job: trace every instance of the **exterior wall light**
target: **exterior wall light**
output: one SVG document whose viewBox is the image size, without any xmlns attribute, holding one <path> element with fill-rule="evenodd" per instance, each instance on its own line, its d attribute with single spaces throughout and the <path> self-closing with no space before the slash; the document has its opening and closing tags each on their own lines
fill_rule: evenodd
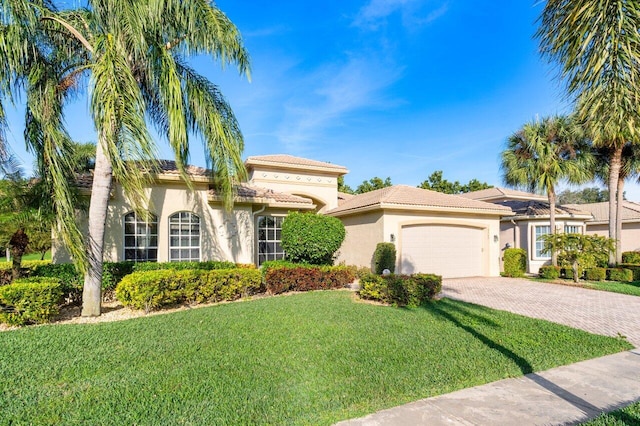
<svg viewBox="0 0 640 426">
<path fill-rule="evenodd" d="M 496 244 L 499 240 L 499 236 L 498 235 L 494 235 L 493 239 L 495 243 L 496 241 Z"/>
<path fill-rule="evenodd" d="M 395 241 L 395 234 L 391 233 L 390 236 L 390 242 L 394 243 Z"/>
</svg>

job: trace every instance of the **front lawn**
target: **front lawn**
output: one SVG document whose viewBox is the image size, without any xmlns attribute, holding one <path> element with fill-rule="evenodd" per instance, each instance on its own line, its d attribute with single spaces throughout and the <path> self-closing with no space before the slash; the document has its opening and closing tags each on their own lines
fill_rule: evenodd
<svg viewBox="0 0 640 426">
<path fill-rule="evenodd" d="M 118 322 L 87 325 L 53 325 L 0 332 L 0 424 L 329 424 L 422 398 L 625 350 L 632 346 L 623 341 L 483 307 L 445 299 L 417 309 L 402 309 L 357 302 L 348 290 L 273 297 Z"/>
<path fill-rule="evenodd" d="M 590 421 L 582 424 L 585 426 L 615 426 L 636 425 L 640 425 L 640 402 L 636 402 L 624 408 L 609 413 L 605 413 Z"/>
<path fill-rule="evenodd" d="M 640 296 L 640 281 L 630 282 L 606 281 L 588 281 L 582 280 L 577 284 L 572 280 L 563 279 L 551 280 L 539 278 L 533 278 L 534 281 L 555 284 L 574 286 L 591 289 L 618 293 L 636 296 Z"/>
</svg>

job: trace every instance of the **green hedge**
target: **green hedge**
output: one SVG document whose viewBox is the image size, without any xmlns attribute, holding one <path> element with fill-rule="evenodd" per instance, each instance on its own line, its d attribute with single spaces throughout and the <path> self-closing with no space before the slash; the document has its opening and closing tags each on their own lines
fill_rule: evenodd
<svg viewBox="0 0 640 426">
<path fill-rule="evenodd" d="M 192 269 L 203 270 L 232 269 L 237 267 L 235 263 L 227 261 L 204 261 L 202 262 L 139 262 L 133 264 L 132 272 L 137 272 L 157 270 L 194 270 Z"/>
<path fill-rule="evenodd" d="M 386 242 L 382 242 L 377 244 L 373 257 L 374 265 L 374 273 L 381 275 L 385 269 L 388 269 L 391 273 L 395 273 L 396 257 L 396 249 L 395 244 Z"/>
<path fill-rule="evenodd" d="M 0 321 L 12 325 L 21 325 L 33 323 L 44 323 L 49 321 L 52 316 L 56 315 L 59 311 L 59 304 L 63 293 L 60 281 L 54 278 L 41 278 L 28 278 L 16 280 L 11 284 L 0 287 Z"/>
<path fill-rule="evenodd" d="M 606 279 L 606 268 L 601 268 L 597 267 L 595 268 L 590 268 L 585 270 L 585 278 L 590 281 L 602 281 Z"/>
<path fill-rule="evenodd" d="M 626 264 L 639 265 L 640 265 L 640 251 L 630 251 L 626 252 L 623 252 L 622 257 L 622 263 Z"/>
<path fill-rule="evenodd" d="M 619 267 L 620 267 L 631 270 L 633 275 L 633 281 L 640 281 L 640 265 L 628 264 L 620 264 Z"/>
<path fill-rule="evenodd" d="M 344 266 L 312 266 L 308 265 L 278 266 L 272 266 L 265 269 L 264 281 L 268 292 L 272 294 L 278 294 L 290 291 L 301 291 L 324 290 L 342 288 L 346 287 L 356 279 L 351 268 Z"/>
<path fill-rule="evenodd" d="M 632 270 L 625 268 L 607 268 L 607 279 L 611 281 L 628 282 L 633 281 L 634 275 Z"/>
<path fill-rule="evenodd" d="M 37 267 L 43 265 L 50 264 L 52 260 L 23 260 L 21 263 L 21 267 L 28 272 L 33 270 Z M 12 270 L 12 261 L 8 262 L 0 262 L 0 270 Z"/>
<path fill-rule="evenodd" d="M 543 266 L 539 268 L 539 272 L 538 273 L 540 277 L 540 278 L 547 279 L 556 279 L 560 277 L 560 274 L 561 270 L 559 267 L 550 265 L 548 266 Z"/>
<path fill-rule="evenodd" d="M 503 258 L 504 262 L 504 276 L 509 277 L 520 277 L 524 276 L 526 271 L 527 265 L 527 254 L 526 250 L 518 248 L 507 248 L 504 252 Z"/>
<path fill-rule="evenodd" d="M 318 265 L 332 265 L 335 252 L 340 248 L 346 234 L 344 224 L 338 218 L 312 213 L 290 212 L 282 224 L 282 232 L 281 243 L 287 259 L 294 262 L 300 262 Z"/>
<path fill-rule="evenodd" d="M 215 302 L 235 299 L 261 291 L 261 277 L 258 269 L 240 268 L 233 269 L 201 270 L 196 269 L 188 270 L 158 270 L 135 272 L 123 278 L 116 288 L 116 296 L 124 305 L 139 309 L 143 309 L 147 312 L 156 308 L 187 302 L 192 303 Z"/>
<path fill-rule="evenodd" d="M 360 296 L 365 299 L 376 300 L 385 303 L 397 306 L 417 307 L 428 301 L 433 299 L 441 290 L 442 286 L 442 277 L 437 275 L 427 274 L 399 275 L 392 274 L 387 276 L 370 274 L 360 279 L 360 284 L 361 288 L 359 292 Z"/>
<path fill-rule="evenodd" d="M 574 279 L 574 275 L 573 268 L 569 267 L 562 267 L 564 268 L 560 268 L 560 276 L 563 278 L 570 279 Z M 585 271 L 584 269 L 579 267 L 578 270 L 579 279 L 585 278 L 584 277 Z"/>
</svg>

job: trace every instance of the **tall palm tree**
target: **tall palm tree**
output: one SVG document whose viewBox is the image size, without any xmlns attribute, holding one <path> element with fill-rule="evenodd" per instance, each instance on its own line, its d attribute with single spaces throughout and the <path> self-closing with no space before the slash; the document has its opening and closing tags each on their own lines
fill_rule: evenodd
<svg viewBox="0 0 640 426">
<path fill-rule="evenodd" d="M 593 138 L 594 145 L 610 148 L 608 185 L 609 189 L 609 236 L 616 239 L 616 205 L 621 196 L 617 195 L 623 148 L 627 142 L 635 144 L 639 142 L 640 111 L 637 107 L 640 101 L 640 8 L 634 0 L 548 0 L 540 18 L 540 26 L 537 34 L 543 56 L 559 66 L 559 76 L 565 81 L 568 95 L 575 103 L 577 116 Z"/>
<path fill-rule="evenodd" d="M 628 143 L 623 146 L 621 158 L 621 166 L 616 189 L 616 196 L 617 200 L 615 214 L 615 235 L 611 237 L 615 242 L 615 259 L 615 263 L 622 263 L 622 213 L 624 189 L 625 181 L 630 178 L 637 177 L 640 173 L 640 146 L 634 144 Z M 598 180 L 606 183 L 609 175 L 609 160 L 611 156 L 611 148 L 602 147 L 594 149 L 594 165 L 595 175 Z"/>
<path fill-rule="evenodd" d="M 590 170 L 591 156 L 588 144 L 581 130 L 569 117 L 561 116 L 553 116 L 527 123 L 508 139 L 506 148 L 501 155 L 501 168 L 504 182 L 509 186 L 522 187 L 532 192 L 542 190 L 546 192 L 549 200 L 550 218 L 550 228 L 552 234 L 556 232 L 555 220 L 556 208 L 556 187 L 560 182 L 565 180 L 574 183 L 582 183 L 591 179 Z M 552 265 L 557 265 L 556 253 L 552 251 Z"/>
<path fill-rule="evenodd" d="M 145 217 L 147 200 L 143 190 L 155 169 L 156 145 L 149 135 L 148 123 L 153 124 L 168 141 L 174 151 L 177 165 L 182 177 L 190 185 L 186 167 L 189 156 L 189 141 L 194 135 L 203 141 L 209 168 L 215 173 L 217 182 L 225 196 L 227 207 L 232 203 L 232 183 L 246 174 L 241 159 L 243 138 L 233 112 L 218 88 L 188 65 L 187 59 L 194 55 L 207 55 L 225 64 L 236 64 L 240 74 L 249 75 L 248 56 L 236 27 L 215 5 L 206 0 L 133 0 L 125 2 L 114 0 L 88 0 L 86 8 L 58 11 L 51 7 L 37 9 L 35 23 L 28 21 L 26 27 L 37 26 L 36 34 L 44 40 L 49 49 L 44 61 L 37 61 L 29 71 L 42 69 L 27 86 L 27 92 L 33 97 L 40 95 L 55 109 L 54 118 L 43 115 L 50 110 L 32 104 L 33 125 L 32 138 L 37 140 L 50 132 L 62 133 L 63 128 L 59 119 L 65 99 L 61 93 L 63 89 L 77 88 L 88 82 L 91 113 L 98 135 L 92 192 L 89 210 L 89 228 L 86 249 L 88 260 L 83 296 L 82 316 L 100 315 L 100 291 L 105 221 L 112 180 L 116 179 L 130 199 L 136 212 Z M 14 20 L 21 21 L 16 8 L 12 9 Z M 19 0 L 4 0 L 4 4 L 23 3 Z M 57 144 L 62 147 L 65 138 L 61 134 Z M 73 222 L 71 215 L 66 217 L 67 222 Z M 59 159 L 51 152 L 50 158 Z M 40 88 L 34 94 L 32 87 Z"/>
</svg>

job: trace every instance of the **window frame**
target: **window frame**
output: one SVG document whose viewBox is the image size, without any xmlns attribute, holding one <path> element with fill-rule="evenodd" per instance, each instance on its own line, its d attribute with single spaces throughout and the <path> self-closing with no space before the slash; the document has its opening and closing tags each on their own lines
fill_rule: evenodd
<svg viewBox="0 0 640 426">
<path fill-rule="evenodd" d="M 256 264 L 259 266 L 266 261 L 277 260 L 283 260 L 286 254 L 283 249 L 281 243 L 282 224 L 286 218 L 286 215 L 261 215 L 256 218 L 255 228 L 256 232 L 255 236 L 256 252 Z M 276 251 L 271 253 L 267 252 L 263 253 L 261 250 L 261 242 L 268 244 L 275 244 Z M 261 229 L 261 219 L 274 219 L 274 227 L 271 229 L 267 227 Z M 261 240 L 260 236 L 261 230 L 265 231 L 267 235 L 267 239 Z M 269 230 L 274 230 L 274 238 L 270 239 L 268 237 Z M 277 250 L 278 245 L 281 251 Z M 262 257 L 264 254 L 264 260 Z"/>
<path fill-rule="evenodd" d="M 168 217 L 168 226 L 167 230 L 168 234 L 168 262 L 200 262 L 202 258 L 202 218 L 193 212 L 184 210 L 175 212 Z M 192 222 L 193 217 L 197 218 L 198 232 L 197 236 L 198 242 L 197 246 L 191 245 L 193 237 L 191 228 L 196 224 Z M 183 246 L 179 245 L 175 247 L 172 244 L 172 237 L 177 237 L 180 243 L 184 237 L 189 239 L 189 246 Z M 178 223 L 179 226 L 177 235 L 172 235 L 172 225 L 176 224 L 171 221 L 177 216 L 179 221 Z M 188 235 L 182 235 L 182 225 L 188 225 L 189 227 Z M 190 220 L 186 223 L 182 223 L 182 215 L 187 214 Z M 182 258 L 182 250 L 188 250 L 189 254 L 189 258 Z M 174 259 L 172 255 L 172 250 L 178 250 L 179 254 L 177 259 Z M 191 256 L 192 250 L 197 250 L 198 254 L 197 258 Z"/>
<path fill-rule="evenodd" d="M 565 224 L 563 229 L 564 231 L 564 233 L 572 233 L 583 234 L 583 225 Z M 577 229 L 577 232 L 567 232 L 567 228 L 573 228 Z"/>
<path fill-rule="evenodd" d="M 123 234 L 122 258 L 124 261 L 141 262 L 158 262 L 158 255 L 159 235 L 158 231 L 159 223 L 158 215 L 150 212 L 150 221 L 146 222 L 139 218 L 135 211 L 126 212 L 122 217 L 122 236 Z M 133 235 L 127 232 L 127 217 L 133 217 L 134 231 Z M 138 238 L 145 237 L 147 241 L 143 247 L 138 244 Z M 127 244 L 127 237 L 134 237 L 134 245 L 132 246 Z M 135 254 L 134 258 L 128 258 L 127 254 L 128 250 L 134 250 Z M 145 233 L 139 233 L 138 228 L 143 223 L 145 227 Z M 139 250 L 144 250 L 145 254 L 144 258 L 138 256 Z M 155 234 L 150 233 L 150 227 L 155 223 Z M 155 258 L 150 258 L 149 252 L 155 250 Z M 156 245 L 150 245 L 152 237 L 155 237 Z"/>
<path fill-rule="evenodd" d="M 551 259 L 551 253 L 545 255 L 541 254 L 544 243 L 540 239 L 541 236 L 551 234 L 551 227 L 548 223 L 547 225 L 533 225 L 533 232 L 532 245 L 533 243 L 532 251 L 534 260 L 547 260 Z M 549 232 L 538 234 L 538 228 L 546 228 Z M 538 249 L 539 245 L 537 244 L 541 244 L 540 249 Z"/>
</svg>

